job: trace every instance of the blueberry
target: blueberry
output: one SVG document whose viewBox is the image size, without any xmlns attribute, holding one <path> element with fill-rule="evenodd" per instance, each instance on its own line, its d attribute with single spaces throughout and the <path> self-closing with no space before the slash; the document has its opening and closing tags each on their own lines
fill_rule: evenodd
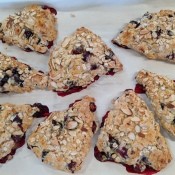
<svg viewBox="0 0 175 175">
<path fill-rule="evenodd" d="M 119 145 L 118 139 L 117 141 L 114 137 L 113 138 L 110 134 L 109 136 L 109 143 L 110 143 L 109 147 L 111 148 L 115 148 L 114 145 L 114 144 Z"/>
<path fill-rule="evenodd" d="M 130 49 L 125 45 L 123 45 L 114 40 L 112 40 L 112 43 L 118 46 L 119 47 L 126 49 Z"/>
<path fill-rule="evenodd" d="M 21 80 L 20 75 L 17 70 L 15 71 L 14 69 L 13 72 L 15 72 L 13 76 L 14 79 L 16 83 L 17 83 L 21 86 L 19 87 L 23 87 L 23 84 L 24 80 Z"/>
<path fill-rule="evenodd" d="M 158 39 L 162 32 L 163 32 L 161 28 L 157 27 L 157 30 L 155 31 L 157 35 L 157 39 Z"/>
<path fill-rule="evenodd" d="M 21 125 L 22 124 L 22 120 L 18 115 L 17 113 L 16 115 L 12 122 L 15 122 Z"/>
<path fill-rule="evenodd" d="M 162 110 L 164 110 L 165 104 L 163 103 L 159 104 L 161 105 Z"/>
<path fill-rule="evenodd" d="M 50 49 L 53 45 L 53 41 L 48 41 L 48 43 L 47 48 Z"/>
<path fill-rule="evenodd" d="M 56 15 L 57 15 L 57 13 L 56 9 L 53 8 L 46 5 L 45 5 L 41 8 L 46 9 L 47 9 L 52 13 Z"/>
<path fill-rule="evenodd" d="M 28 40 L 32 35 L 33 37 L 33 33 L 30 29 L 26 29 L 24 33 L 25 36 Z"/>
<path fill-rule="evenodd" d="M 12 135 L 11 137 L 15 143 L 20 142 L 23 138 L 24 135 Z"/>
<path fill-rule="evenodd" d="M 75 162 L 71 160 L 71 161 L 68 165 L 68 169 L 73 173 L 74 173 L 76 164 L 76 162 Z"/>
<path fill-rule="evenodd" d="M 56 120 L 52 120 L 52 122 L 53 126 L 57 125 L 57 121 Z"/>
<path fill-rule="evenodd" d="M 45 105 L 43 105 L 40 103 L 36 103 L 30 106 L 35 107 L 36 107 L 40 110 L 36 112 L 33 114 L 33 117 L 38 118 L 48 116 L 49 112 L 49 108 Z"/>
<path fill-rule="evenodd" d="M 23 83 L 24 81 L 20 79 L 20 75 L 18 71 L 16 70 L 18 69 L 13 69 L 12 73 L 15 74 L 13 76 L 16 83 L 17 83 L 21 86 L 19 87 L 23 87 Z"/>
<path fill-rule="evenodd" d="M 126 158 L 128 157 L 127 153 L 127 149 L 125 147 L 121 147 L 123 148 L 117 150 L 117 151 L 120 155 L 121 157 Z"/>
<path fill-rule="evenodd" d="M 29 149 L 33 148 L 32 149 L 36 147 L 38 146 L 29 145 L 31 146 L 29 146 L 27 142 L 27 148 Z"/>
<path fill-rule="evenodd" d="M 76 82 L 68 80 L 66 85 L 69 86 L 69 89 L 75 87 L 76 86 Z"/>
<path fill-rule="evenodd" d="M 14 74 L 18 74 L 18 72 L 17 68 L 13 68 L 12 73 Z"/>
<path fill-rule="evenodd" d="M 139 173 L 144 171 L 146 169 L 146 165 L 142 163 L 138 163 L 133 166 L 135 172 Z"/>
<path fill-rule="evenodd" d="M 72 54 L 76 54 L 74 55 L 79 54 L 85 53 L 84 52 L 84 47 L 85 46 L 81 45 L 80 46 L 75 48 L 72 50 Z"/>
<path fill-rule="evenodd" d="M 99 67 L 95 64 L 92 64 L 91 66 L 91 70 L 95 70 Z"/>
<path fill-rule="evenodd" d="M 20 75 L 18 74 L 14 74 L 14 77 L 13 75 L 15 82 L 19 83 L 20 81 L 21 83 Z"/>
<path fill-rule="evenodd" d="M 130 21 L 131 24 L 135 24 L 135 28 L 139 27 L 140 26 L 140 22 L 132 20 L 133 21 Z"/>
<path fill-rule="evenodd" d="M 8 82 L 9 76 L 6 74 L 0 81 L 0 86 L 4 86 L 4 84 L 6 84 Z"/>
<path fill-rule="evenodd" d="M 172 54 L 167 55 L 166 58 L 168 58 L 170 60 L 174 60 L 175 56 L 174 52 L 172 52 Z"/>
<path fill-rule="evenodd" d="M 96 159 L 100 161 L 104 161 L 104 159 L 107 159 L 106 153 L 105 152 L 101 152 L 99 151 L 97 146 L 95 146 L 94 151 L 94 155 Z"/>
<path fill-rule="evenodd" d="M 85 51 L 83 54 L 83 61 L 86 62 L 87 62 L 89 58 L 92 54 L 88 51 Z"/>
<path fill-rule="evenodd" d="M 143 15 L 144 16 L 148 18 L 148 19 L 152 19 L 152 15 L 148 12 Z"/>
<path fill-rule="evenodd" d="M 28 68 L 29 71 L 33 69 L 28 65 L 27 64 Z"/>
<path fill-rule="evenodd" d="M 109 55 L 105 55 L 105 59 L 107 60 L 110 59 L 114 59 L 112 58 L 114 55 L 113 50 L 112 52 L 111 50 Z"/>
<path fill-rule="evenodd" d="M 43 163 L 45 156 L 50 152 L 48 150 L 44 150 L 43 152 L 42 150 L 42 161 Z"/>
<path fill-rule="evenodd" d="M 52 120 L 52 125 L 54 126 L 59 125 L 60 127 L 61 130 L 63 128 L 63 124 L 60 122 L 55 121 L 57 120 Z"/>
<path fill-rule="evenodd" d="M 95 112 L 96 110 L 96 106 L 94 102 L 90 102 L 89 107 L 91 112 Z"/>
<path fill-rule="evenodd" d="M 173 17 L 173 15 L 169 14 L 168 16 L 169 18 Z"/>
<path fill-rule="evenodd" d="M 24 51 L 29 52 L 33 51 L 31 49 L 27 47 L 27 48 L 24 49 Z"/>
<path fill-rule="evenodd" d="M 37 43 L 38 45 L 41 41 L 41 39 L 39 37 Z"/>
</svg>

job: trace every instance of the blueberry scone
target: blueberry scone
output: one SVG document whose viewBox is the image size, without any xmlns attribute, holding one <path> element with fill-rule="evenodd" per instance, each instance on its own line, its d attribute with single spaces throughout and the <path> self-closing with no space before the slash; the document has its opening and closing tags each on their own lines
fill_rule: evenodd
<svg viewBox="0 0 175 175">
<path fill-rule="evenodd" d="M 136 77 L 136 81 L 143 86 L 146 94 L 150 100 L 156 114 L 159 120 L 161 125 L 170 133 L 175 136 L 175 82 L 165 76 L 163 76 L 144 70 L 140 70 L 142 71 L 139 71 Z"/>
<path fill-rule="evenodd" d="M 0 93 L 14 92 L 18 93 L 29 92 L 36 88 L 43 89 L 45 89 L 47 86 L 48 80 L 48 76 L 46 76 L 43 72 L 35 70 L 28 65 L 18 61 L 15 57 L 11 57 L 0 53 Z"/>
<path fill-rule="evenodd" d="M 55 15 L 57 14 L 56 10 L 50 7 L 44 6 L 34 5 L 30 5 L 26 7 L 21 11 L 13 15 L 11 15 L 1 23 L 0 32 L 0 39 L 4 42 L 11 45 L 16 45 L 24 50 L 29 51 L 34 51 L 42 53 L 44 53 L 53 45 L 53 41 L 55 40 L 57 35 L 56 24 L 56 20 Z"/>
<path fill-rule="evenodd" d="M 153 113 L 149 110 L 144 101 L 139 97 L 131 90 L 126 90 L 123 95 L 113 102 L 113 107 L 105 116 L 101 125 L 101 130 L 95 149 L 95 157 L 100 161 L 110 161 L 122 164 L 126 166 L 128 170 L 139 173 L 145 173 L 149 171 L 159 171 L 164 168 L 165 168 L 172 158 L 168 147 L 165 139 L 160 133 L 160 129 L 159 124 L 155 121 Z"/>
<path fill-rule="evenodd" d="M 70 105 L 68 109 L 63 111 L 53 112 L 50 115 L 46 120 L 39 124 L 38 128 L 31 134 L 28 140 L 28 148 L 32 150 L 39 159 L 43 162 L 50 165 L 55 168 L 61 170 L 70 172 L 74 172 L 81 169 L 82 164 L 90 148 L 92 138 L 97 129 L 97 125 L 94 112 L 96 111 L 96 106 L 93 98 L 87 96 L 82 99 L 76 101 Z"/>
<path fill-rule="evenodd" d="M 117 58 L 112 50 L 102 41 L 100 37 L 96 35 L 89 30 L 83 27 L 81 27 L 75 31 L 72 35 L 67 37 L 57 46 L 53 50 L 50 56 L 49 65 L 50 70 L 49 75 L 50 76 L 49 83 L 49 87 L 54 90 L 58 92 L 58 94 L 63 96 L 83 89 L 103 75 L 112 75 L 117 72 L 122 70 L 122 65 Z"/>
<path fill-rule="evenodd" d="M 34 118 L 42 117 L 47 116 L 49 111 L 47 107 L 37 103 L 33 105 L 18 105 L 10 104 L 6 103 L 8 104 L 1 104 L 0 107 L 0 163 L 4 163 L 12 158 L 18 148 L 20 148 L 25 142 L 25 133 L 27 130 L 31 125 Z"/>
<path fill-rule="evenodd" d="M 142 54 L 143 54 L 150 59 L 157 59 L 166 61 L 173 62 L 175 63 L 175 27 L 174 22 L 175 24 L 175 11 L 169 10 L 161 10 L 160 12 L 154 13 L 148 13 L 144 14 L 141 18 L 137 20 L 133 20 L 128 23 L 118 35 L 117 37 L 112 40 L 113 43 L 121 47 L 134 49 L 135 50 Z"/>
</svg>

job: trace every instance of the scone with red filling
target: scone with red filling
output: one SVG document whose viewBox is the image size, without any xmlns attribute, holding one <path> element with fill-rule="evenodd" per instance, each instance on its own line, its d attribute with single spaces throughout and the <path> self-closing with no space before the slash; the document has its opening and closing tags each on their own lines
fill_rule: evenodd
<svg viewBox="0 0 175 175">
<path fill-rule="evenodd" d="M 8 93 L 6 92 L 20 93 L 29 92 L 35 89 L 46 89 L 47 87 L 48 80 L 48 76 L 43 73 L 42 71 L 38 71 L 28 65 L 23 63 L 19 61 L 14 57 L 8 56 L 1 53 L 0 54 L 0 93 Z"/>
<path fill-rule="evenodd" d="M 160 129 L 159 124 L 155 121 L 153 113 L 149 110 L 144 101 L 139 97 L 132 90 L 128 90 L 123 93 L 123 95 L 113 102 L 113 106 L 111 110 L 107 112 L 105 116 L 101 125 L 101 131 L 96 144 L 95 150 L 95 157 L 100 161 L 112 161 L 118 163 L 124 164 L 127 168 L 131 169 L 135 172 L 140 173 L 144 173 L 151 168 L 156 171 L 159 171 L 166 167 L 171 160 L 172 159 L 170 151 L 168 147 L 165 139 L 160 133 Z"/>
<path fill-rule="evenodd" d="M 45 53 L 53 44 L 53 42 L 56 38 L 57 34 L 56 23 L 56 19 L 55 15 L 57 14 L 57 11 L 51 7 L 35 5 L 29 5 L 19 12 L 13 15 L 11 15 L 4 20 L 2 22 L 0 29 L 0 39 L 4 42 L 10 45 L 16 45 L 24 50 L 29 51 L 34 51 L 42 53 Z"/>
<path fill-rule="evenodd" d="M 44 121 L 40 123 L 36 130 L 31 134 L 28 140 L 28 148 L 32 150 L 37 157 L 43 162 L 50 165 L 56 169 L 71 172 L 75 172 L 81 169 L 83 162 L 89 151 L 91 144 L 93 136 L 97 129 L 97 124 L 95 114 L 96 109 L 95 100 L 92 98 L 87 96 L 77 101 L 70 105 L 68 109 L 63 111 L 52 112 L 48 118 Z"/>
<path fill-rule="evenodd" d="M 147 58 L 157 60 L 162 60 L 170 62 L 175 63 L 175 47 L 174 49 L 175 41 L 175 11 L 169 10 L 162 10 L 156 13 L 148 13 L 144 14 L 141 18 L 135 20 L 131 20 L 122 30 L 112 41 L 115 44 L 121 47 L 126 48 L 130 48 L 146 56 Z"/>
<path fill-rule="evenodd" d="M 33 105 L 26 105 L 28 104 L 22 105 L 17 105 L 6 103 L 8 104 L 1 104 L 0 107 L 0 163 L 4 163 L 9 160 L 12 159 L 17 149 L 24 145 L 25 141 L 25 134 L 27 130 L 31 125 L 35 117 L 36 118 L 48 116 L 49 110 L 47 107 L 42 105 L 38 103 L 36 103 Z"/>
<path fill-rule="evenodd" d="M 112 50 L 103 42 L 101 38 L 86 28 L 82 27 L 77 29 L 73 34 L 67 37 L 58 45 L 54 48 L 50 56 L 49 65 L 50 70 L 49 71 L 49 88 L 54 90 L 58 92 L 58 94 L 63 96 L 71 93 L 79 91 L 83 89 L 103 75 L 112 75 L 117 72 L 122 70 L 122 65 Z"/>
<path fill-rule="evenodd" d="M 169 78 L 165 76 L 150 72 L 145 70 L 140 70 L 142 71 L 139 71 L 136 77 L 136 81 L 141 85 L 142 85 L 146 94 L 150 100 L 157 117 L 161 125 L 164 128 L 172 135 L 175 136 L 175 82 Z"/>
</svg>

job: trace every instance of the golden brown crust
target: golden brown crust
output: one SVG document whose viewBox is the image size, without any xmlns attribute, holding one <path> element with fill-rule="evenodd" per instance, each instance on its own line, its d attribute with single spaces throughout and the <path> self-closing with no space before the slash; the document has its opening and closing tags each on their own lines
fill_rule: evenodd
<svg viewBox="0 0 175 175">
<path fill-rule="evenodd" d="M 80 170 L 83 162 L 90 148 L 93 135 L 97 128 L 93 128 L 96 123 L 95 115 L 94 113 L 96 108 L 94 99 L 87 96 L 82 99 L 77 101 L 68 108 L 67 110 L 55 112 L 52 112 L 48 118 L 40 124 L 36 130 L 31 134 L 28 140 L 28 145 L 30 149 L 34 152 L 36 156 L 42 160 L 43 162 L 48 164 L 52 166 L 57 169 L 65 171 L 74 172 Z"/>
<path fill-rule="evenodd" d="M 12 45 L 16 45 L 21 48 L 25 50 L 29 49 L 33 51 L 38 51 L 36 52 L 44 53 L 47 51 L 50 44 L 49 42 L 51 42 L 55 40 L 57 35 L 57 31 L 55 26 L 56 24 L 56 19 L 54 14 L 48 9 L 43 9 L 42 6 L 34 5 L 30 5 L 26 7 L 21 11 L 14 15 L 10 15 L 8 18 L 3 21 L 0 30 L 0 37 L 2 41 Z"/>
<path fill-rule="evenodd" d="M 81 87 L 85 87 L 94 81 L 95 77 L 105 75 L 111 71 L 115 73 L 122 70 L 122 65 L 111 49 L 107 47 L 107 46 L 101 39 L 101 38 L 89 30 L 83 27 L 81 27 L 75 31 L 72 35 L 67 37 L 52 51 L 49 62 L 49 66 L 50 70 L 49 75 L 50 76 L 49 83 L 49 87 L 57 91 L 66 91 L 73 87 L 77 86 Z"/>
<path fill-rule="evenodd" d="M 32 68 L 28 65 L 20 62 L 16 60 L 16 58 L 5 55 L 1 53 L 0 54 L 0 92 L 2 93 L 11 92 L 20 93 L 29 92 L 37 88 L 41 89 L 45 89 L 47 86 L 48 80 L 48 76 L 47 76 L 43 73 L 36 70 Z"/>
<path fill-rule="evenodd" d="M 96 145 L 100 153 L 104 153 L 101 157 L 101 161 L 111 160 L 115 162 L 124 164 L 131 165 L 139 171 L 144 171 L 147 165 L 158 171 L 166 167 L 172 158 L 168 147 L 165 139 L 160 133 L 160 128 L 157 122 L 155 121 L 153 113 L 149 110 L 144 101 L 139 97 L 131 90 L 125 91 L 123 95 L 113 102 L 113 108 L 109 112 L 102 128 Z"/>
<path fill-rule="evenodd" d="M 2 163 L 1 160 L 3 158 L 9 154 L 10 154 L 13 149 L 17 149 L 15 141 L 18 142 L 21 138 L 24 139 L 25 139 L 25 133 L 30 126 L 31 126 L 33 119 L 33 114 L 40 110 L 36 107 L 32 107 L 31 105 L 18 105 L 8 104 L 9 103 L 0 105 L 0 163 Z"/>
<path fill-rule="evenodd" d="M 136 81 L 140 84 L 144 86 L 147 95 L 150 100 L 156 114 L 159 120 L 161 125 L 170 133 L 175 136 L 175 85 L 174 81 L 170 79 L 165 76 L 163 76 L 144 70 L 140 70 L 142 71 L 139 71 L 136 77 Z"/>
<path fill-rule="evenodd" d="M 167 61 L 171 62 L 175 62 L 175 52 L 174 48 L 175 44 L 175 18 L 174 11 L 170 10 L 161 10 L 160 12 L 154 13 L 147 13 L 143 15 L 140 19 L 133 21 L 129 21 L 131 22 L 127 24 L 122 31 L 117 37 L 113 39 L 113 43 L 118 45 L 122 47 L 126 47 L 131 48 L 143 54 L 147 57 L 151 59 L 158 59 Z"/>
</svg>

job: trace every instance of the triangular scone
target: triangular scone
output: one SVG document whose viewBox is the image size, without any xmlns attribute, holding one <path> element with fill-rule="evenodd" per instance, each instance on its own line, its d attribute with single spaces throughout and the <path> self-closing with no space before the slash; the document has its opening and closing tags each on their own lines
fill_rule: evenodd
<svg viewBox="0 0 175 175">
<path fill-rule="evenodd" d="M 18 93 L 29 92 L 36 88 L 43 89 L 45 89 L 47 86 L 48 80 L 48 76 L 46 76 L 43 72 L 35 70 L 28 65 L 20 62 L 14 57 L 11 57 L 0 53 L 0 93 L 14 92 Z"/>
<path fill-rule="evenodd" d="M 151 103 L 157 116 L 159 120 L 161 125 L 169 132 L 173 135 L 175 136 L 175 82 L 165 76 L 163 76 L 144 70 L 140 70 L 142 71 L 139 71 L 136 77 L 136 81 L 140 84 L 143 85 L 144 89 L 146 92 L 146 94 L 151 101 Z"/>
<path fill-rule="evenodd" d="M 11 15 L 4 20 L 1 25 L 0 30 L 0 39 L 4 42 L 11 45 L 16 45 L 24 50 L 29 51 L 34 51 L 42 53 L 44 53 L 53 45 L 53 41 L 55 40 L 57 35 L 56 24 L 56 17 L 55 19 L 56 11 L 55 9 L 45 6 L 34 5 L 30 5 L 26 7 L 21 11 L 13 15 Z"/>
<path fill-rule="evenodd" d="M 112 50 L 104 43 L 100 37 L 96 35 L 86 28 L 83 27 L 78 29 L 70 36 L 65 38 L 59 45 L 55 47 L 50 56 L 49 65 L 50 70 L 49 74 L 50 76 L 50 80 L 49 84 L 51 89 L 58 91 L 58 94 L 64 93 L 67 94 L 83 89 L 96 80 L 101 76 L 107 74 L 113 74 L 117 72 L 122 70 L 122 65 L 117 58 Z"/>
<path fill-rule="evenodd" d="M 27 130 L 31 125 L 34 118 L 43 117 L 48 114 L 49 111 L 47 107 L 42 105 L 38 103 L 37 103 L 33 105 L 23 105 L 5 104 L 1 104 L 0 107 L 0 163 L 4 163 L 12 158 L 18 148 L 22 146 L 25 142 L 25 133 Z"/>
<path fill-rule="evenodd" d="M 172 158 L 168 147 L 165 139 L 160 133 L 160 129 L 159 124 L 155 121 L 153 113 L 149 110 L 144 101 L 139 97 L 132 90 L 124 91 L 124 94 L 116 100 L 115 100 L 113 104 L 113 108 L 106 114 L 101 125 L 101 130 L 95 149 L 95 157 L 100 161 L 111 161 L 122 164 L 126 165 L 127 169 L 131 170 L 135 172 L 148 172 L 148 168 L 152 168 L 153 170 L 158 171 L 166 167 Z"/>
<path fill-rule="evenodd" d="M 175 41 L 175 11 L 167 10 L 161 10 L 160 12 L 156 13 L 147 13 L 143 15 L 140 19 L 132 21 L 124 27 L 124 28 L 116 38 L 114 38 L 112 42 L 117 45 L 126 48 L 131 48 L 143 54 L 147 57 L 151 59 L 158 59 L 167 61 L 171 62 L 175 62 L 175 47 L 174 49 Z"/>
<path fill-rule="evenodd" d="M 32 150 L 38 158 L 42 160 L 42 162 L 48 164 L 57 169 L 65 171 L 74 172 L 80 170 L 83 162 L 90 149 L 92 138 L 97 129 L 97 125 L 94 112 L 95 112 L 96 106 L 93 98 L 87 96 L 82 99 L 76 101 L 70 105 L 68 109 L 63 111 L 53 112 L 50 115 L 46 120 L 40 123 L 38 127 L 30 136 L 28 140 L 28 148 Z"/>
</svg>

